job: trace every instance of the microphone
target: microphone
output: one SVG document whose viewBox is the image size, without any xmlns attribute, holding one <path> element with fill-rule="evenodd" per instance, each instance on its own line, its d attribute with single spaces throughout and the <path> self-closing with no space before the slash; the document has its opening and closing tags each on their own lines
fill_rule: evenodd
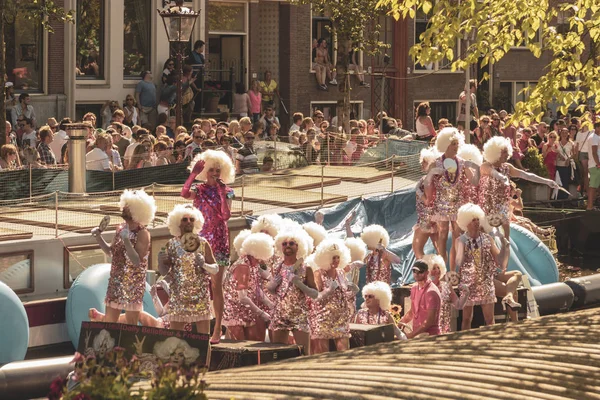
<svg viewBox="0 0 600 400">
<path fill-rule="evenodd" d="M 217 178 L 216 180 L 218 184 L 222 187 L 225 187 L 226 186 L 222 179 L 221 178 Z"/>
</svg>

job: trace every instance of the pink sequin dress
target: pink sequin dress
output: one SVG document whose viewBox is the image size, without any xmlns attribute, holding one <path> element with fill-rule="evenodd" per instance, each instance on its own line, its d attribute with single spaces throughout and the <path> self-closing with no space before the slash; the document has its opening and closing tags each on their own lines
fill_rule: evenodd
<svg viewBox="0 0 600 400">
<path fill-rule="evenodd" d="M 503 224 L 508 224 L 510 220 L 510 193 L 511 187 L 496 179 L 490 175 L 482 175 L 479 182 L 479 194 L 478 203 L 488 218 L 495 216 L 501 220 Z M 504 164 L 498 168 L 494 168 L 501 174 L 510 177 L 510 170 L 508 164 Z"/>
<path fill-rule="evenodd" d="M 275 330 L 297 330 L 305 332 L 309 332 L 308 319 L 309 306 L 305 294 L 290 281 L 294 274 L 291 266 L 285 265 L 282 260 L 274 268 L 274 276 L 278 275 L 282 276 L 282 283 L 276 288 L 274 308 L 270 325 L 270 329 Z M 299 276 L 303 281 L 306 276 L 306 266 L 303 265 Z"/>
<path fill-rule="evenodd" d="M 350 316 L 348 310 L 348 299 L 355 297 L 348 287 L 349 284 L 342 269 L 337 269 L 335 278 L 331 278 L 325 271 L 320 271 L 315 274 L 315 280 L 321 279 L 323 291 L 328 290 L 333 282 L 337 281 L 339 286 L 328 296 L 320 301 L 313 299 L 310 300 L 310 312 L 309 317 L 310 335 L 311 339 L 333 339 L 350 338 L 350 332 L 349 328 Z"/>
<path fill-rule="evenodd" d="M 130 311 L 143 311 L 143 301 L 146 285 L 146 273 L 148 262 L 149 251 L 142 258 L 139 265 L 135 266 L 128 257 L 123 240 L 119 234 L 127 224 L 123 223 L 117 229 L 115 235 L 115 240 L 112 246 L 112 261 L 108 287 L 105 299 L 106 306 L 114 309 Z M 136 245 L 139 232 L 146 230 L 145 226 L 130 232 L 129 237 L 133 247 Z"/>
<path fill-rule="evenodd" d="M 258 272 L 259 266 L 252 266 L 247 257 L 245 256 L 239 259 L 229 267 L 225 274 L 223 285 L 224 289 L 224 312 L 222 325 L 227 326 L 240 326 L 247 327 L 255 325 L 257 316 L 248 305 L 241 303 L 238 294 L 238 281 L 235 276 L 235 270 L 242 265 L 248 265 L 249 271 L 247 286 L 247 296 L 254 304 L 258 305 L 261 301 L 259 295 L 259 282 L 260 277 Z"/>
<path fill-rule="evenodd" d="M 435 167 L 444 170 L 443 174 L 434 176 L 433 182 L 435 189 L 435 193 L 432 219 L 435 221 L 456 221 L 458 210 L 462 205 L 466 203 L 466 194 L 464 189 L 469 183 L 465 171 L 464 161 L 458 157 L 455 158 L 458 166 L 457 171 L 453 174 L 448 173 L 444 168 L 443 164 L 445 157 L 444 155 L 436 160 Z"/>
<path fill-rule="evenodd" d="M 188 252 L 183 249 L 180 239 L 176 237 L 169 240 L 166 246 L 166 253 L 171 264 L 171 267 L 167 275 L 172 281 L 170 288 L 169 313 L 169 322 L 193 322 L 209 320 L 212 319 L 210 303 L 210 275 L 202 268 L 204 260 L 198 265 L 196 262 L 196 252 Z M 203 247 L 207 242 L 202 241 L 200 252 L 203 256 Z"/>
<path fill-rule="evenodd" d="M 378 314 L 371 314 L 367 308 L 361 308 L 356 314 L 354 318 L 354 323 L 358 324 L 369 325 L 375 325 L 394 324 L 393 318 L 389 312 L 387 312 L 380 308 Z"/>
<path fill-rule="evenodd" d="M 210 245 L 216 261 L 219 265 L 227 266 L 229 263 L 230 252 L 229 243 L 229 236 L 227 222 L 221 211 L 221 198 L 218 185 L 212 186 L 203 183 L 194 185 L 193 188 L 196 192 L 193 205 L 200 210 L 204 217 L 205 221 L 203 228 L 199 235 L 206 239 Z M 231 199 L 234 197 L 232 188 L 226 187 L 227 198 Z"/>
<path fill-rule="evenodd" d="M 367 255 L 366 264 L 366 283 L 370 283 L 376 281 L 381 281 L 390 284 L 391 280 L 391 264 L 386 262 L 382 260 L 380 255 L 378 251 L 372 251 Z"/>
<path fill-rule="evenodd" d="M 417 221 L 413 228 L 413 231 L 418 228 L 422 231 L 428 233 L 434 233 L 436 229 L 436 224 L 432 220 L 433 207 L 425 204 L 424 197 L 424 188 L 425 190 L 424 183 L 427 176 L 423 176 L 418 182 L 416 186 L 416 203 Z"/>
<path fill-rule="evenodd" d="M 460 278 L 460 282 L 468 286 L 470 292 L 465 305 L 470 306 L 488 304 L 496 302 L 494 282 L 494 278 L 497 268 L 497 264 L 491 251 L 491 239 L 489 235 L 481 233 L 475 240 L 464 234 L 459 238 L 464 244 L 463 263 L 459 270 Z"/>
<path fill-rule="evenodd" d="M 268 282 L 269 284 L 269 280 L 267 277 L 266 279 L 261 276 L 261 272 L 260 268 L 256 268 L 256 273 L 257 277 L 256 278 L 259 286 L 258 290 L 262 291 L 261 295 L 268 299 L 273 305 L 275 302 L 275 294 L 271 293 L 267 288 Z M 270 259 L 265 262 L 264 264 L 271 275 L 273 274 L 274 268 L 280 261 L 280 259 L 277 255 L 273 255 Z M 258 301 L 260 302 L 256 303 L 259 308 L 265 312 L 270 315 L 273 311 L 262 301 Z"/>
<path fill-rule="evenodd" d="M 451 332 L 452 301 L 451 295 L 453 290 L 452 286 L 450 282 L 444 281 L 440 281 L 438 287 L 440 292 L 441 300 L 440 312 L 439 321 L 440 333 L 442 334 Z"/>
</svg>

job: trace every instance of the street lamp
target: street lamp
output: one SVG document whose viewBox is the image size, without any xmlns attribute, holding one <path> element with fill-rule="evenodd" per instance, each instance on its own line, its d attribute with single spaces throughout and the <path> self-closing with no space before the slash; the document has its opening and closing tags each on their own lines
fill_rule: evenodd
<svg viewBox="0 0 600 400">
<path fill-rule="evenodd" d="M 157 10 L 159 15 L 162 19 L 164 24 L 169 43 L 174 45 L 176 49 L 176 55 L 178 76 L 176 82 L 177 86 L 176 101 L 176 122 L 177 126 L 182 126 L 182 97 L 183 59 L 184 57 L 182 53 L 186 43 L 190 41 L 195 25 L 197 19 L 201 11 L 194 11 L 187 7 L 183 7 L 183 1 L 176 1 L 176 6 L 162 10 Z"/>
</svg>

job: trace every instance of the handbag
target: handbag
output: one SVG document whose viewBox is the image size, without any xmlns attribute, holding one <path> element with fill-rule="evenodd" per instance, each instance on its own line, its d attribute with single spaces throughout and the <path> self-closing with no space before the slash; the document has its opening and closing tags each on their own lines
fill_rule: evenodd
<svg viewBox="0 0 600 400">
<path fill-rule="evenodd" d="M 191 102 L 194 96 L 193 92 L 191 87 L 188 87 L 182 96 L 182 105 L 186 105 Z"/>
</svg>

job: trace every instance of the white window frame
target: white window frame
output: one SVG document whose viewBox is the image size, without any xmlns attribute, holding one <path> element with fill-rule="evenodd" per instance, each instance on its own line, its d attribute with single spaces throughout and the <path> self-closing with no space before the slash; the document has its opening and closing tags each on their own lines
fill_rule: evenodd
<svg viewBox="0 0 600 400">
<path fill-rule="evenodd" d="M 413 63 L 412 72 L 415 74 L 425 74 L 434 72 L 438 73 L 451 74 L 457 74 L 457 73 L 461 74 L 465 71 L 461 70 L 452 71 L 450 68 L 439 68 L 439 61 L 435 62 L 433 69 L 416 69 L 417 62 L 413 59 Z M 413 19 L 413 37 L 414 35 L 413 45 L 416 45 L 418 40 L 416 28 L 417 19 L 416 13 Z M 455 58 L 461 51 L 461 46 L 462 44 L 460 39 L 457 39 L 457 44 L 455 54 Z"/>
<path fill-rule="evenodd" d="M 529 50 L 527 46 L 523 45 L 519 46 L 511 46 L 510 49 L 513 50 Z M 541 26 L 538 30 L 538 40 L 534 42 L 540 44 L 542 44 L 542 31 Z"/>
<path fill-rule="evenodd" d="M 312 116 L 312 114 L 314 105 L 336 105 L 338 101 L 311 101 L 310 104 L 310 112 Z M 357 116 L 357 119 L 363 119 L 364 107 L 364 101 L 362 100 L 351 100 L 350 103 L 353 104 L 358 104 L 359 106 L 359 116 Z"/>
<path fill-rule="evenodd" d="M 528 87 L 532 84 L 538 85 L 538 81 L 513 80 L 501 80 L 500 83 L 510 83 L 511 85 L 511 93 L 512 95 L 510 101 L 513 106 L 517 104 L 517 99 L 518 93 L 516 89 L 516 83 L 523 83 L 526 85 L 523 87 Z M 525 101 L 527 100 L 526 98 Z"/>
<path fill-rule="evenodd" d="M 103 15 L 104 19 L 101 23 L 103 39 L 103 44 L 104 48 L 102 53 L 104 66 L 103 71 L 103 79 L 79 79 L 74 75 L 75 84 L 77 88 L 88 88 L 98 86 L 106 87 L 110 82 L 109 76 L 110 74 L 110 41 L 111 19 L 109 14 L 110 10 L 108 0 L 104 0 L 103 3 L 104 10 Z M 73 49 L 75 57 L 79 57 L 76 46 L 77 31 L 77 27 L 76 25 L 74 34 L 75 44 L 73 45 Z M 77 3 L 79 0 L 75 0 L 75 9 L 76 11 Z"/>
<path fill-rule="evenodd" d="M 461 103 L 455 98 L 450 99 L 422 99 L 424 100 L 414 99 L 413 102 L 413 127 L 416 133 L 416 106 L 421 103 L 427 102 L 431 105 L 433 103 L 456 103 L 456 115 L 451 116 L 447 116 L 441 117 L 447 119 L 450 121 L 455 121 L 458 116 L 459 108 Z M 434 125 L 434 128 L 437 128 L 437 121 L 432 121 Z M 404 122 L 404 127 L 406 127 L 406 121 L 402 121 Z"/>
</svg>

